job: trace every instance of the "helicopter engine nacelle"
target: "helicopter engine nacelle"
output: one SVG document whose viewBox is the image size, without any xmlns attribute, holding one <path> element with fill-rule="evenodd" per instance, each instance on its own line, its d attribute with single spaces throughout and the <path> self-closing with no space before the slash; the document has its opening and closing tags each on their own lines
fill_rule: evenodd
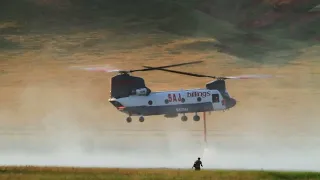
<svg viewBox="0 0 320 180">
<path fill-rule="evenodd" d="M 149 91 L 147 88 L 141 88 L 133 90 L 133 94 L 139 96 L 148 96 L 150 92 Z"/>
</svg>

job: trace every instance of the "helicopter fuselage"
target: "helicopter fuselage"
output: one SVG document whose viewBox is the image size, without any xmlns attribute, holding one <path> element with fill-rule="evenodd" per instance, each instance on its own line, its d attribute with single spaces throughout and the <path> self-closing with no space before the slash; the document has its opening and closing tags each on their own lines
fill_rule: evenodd
<svg viewBox="0 0 320 180">
<path fill-rule="evenodd" d="M 192 61 L 194 62 L 189 62 L 156 67 L 146 66 L 142 69 L 129 70 L 127 71 L 115 69 L 111 69 L 107 67 L 89 67 L 84 69 L 89 71 L 108 72 L 118 72 L 119 74 L 111 78 L 111 86 L 109 102 L 120 111 L 130 116 L 126 118 L 128 123 L 132 121 L 131 116 L 140 116 L 139 121 L 143 123 L 144 119 L 143 116 L 162 115 L 166 117 L 177 117 L 179 113 L 184 115 L 181 118 L 182 121 L 187 121 L 186 113 L 196 113 L 193 117 L 194 121 L 199 121 L 200 117 L 196 114 L 199 112 L 224 111 L 233 107 L 236 105 L 236 100 L 230 97 L 226 89 L 225 79 L 249 79 L 254 78 L 265 77 L 267 76 L 225 76 L 221 77 L 181 71 L 165 69 L 167 68 L 201 63 L 204 61 Z M 147 87 L 143 78 L 129 75 L 134 72 L 141 72 L 150 71 L 155 70 L 197 77 L 217 79 L 206 84 L 205 88 L 171 91 L 152 92 L 152 90 Z"/>
<path fill-rule="evenodd" d="M 230 98 L 228 94 L 227 97 L 222 95 L 218 90 L 200 89 L 190 89 L 188 90 L 170 91 L 152 92 L 148 94 L 143 94 L 143 93 L 120 98 L 112 98 L 108 101 L 120 111 L 129 115 L 130 116 L 144 116 L 161 115 L 165 115 L 165 117 L 175 117 L 179 114 L 190 113 L 217 111 L 225 110 L 231 108 L 236 105 L 236 100 Z M 143 91 L 142 88 L 139 92 Z"/>
</svg>

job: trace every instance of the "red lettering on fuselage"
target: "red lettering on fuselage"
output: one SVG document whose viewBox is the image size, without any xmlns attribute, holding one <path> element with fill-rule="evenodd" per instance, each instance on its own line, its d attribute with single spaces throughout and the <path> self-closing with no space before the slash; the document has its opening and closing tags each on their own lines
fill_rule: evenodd
<svg viewBox="0 0 320 180">
<path fill-rule="evenodd" d="M 204 98 L 211 95 L 210 91 L 204 92 L 192 91 L 194 92 L 187 92 L 187 97 L 200 97 Z"/>
<path fill-rule="evenodd" d="M 171 102 L 181 102 L 182 98 L 180 92 L 179 94 L 175 95 L 177 94 L 168 94 L 168 101 Z"/>
</svg>

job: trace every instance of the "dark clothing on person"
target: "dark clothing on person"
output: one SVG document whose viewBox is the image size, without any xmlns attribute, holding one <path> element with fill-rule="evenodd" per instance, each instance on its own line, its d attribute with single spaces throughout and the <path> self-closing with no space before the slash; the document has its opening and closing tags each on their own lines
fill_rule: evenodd
<svg viewBox="0 0 320 180">
<path fill-rule="evenodd" d="M 203 168 L 202 161 L 201 163 L 200 159 L 199 159 L 195 161 L 193 166 L 195 169 L 196 170 L 200 170 L 201 168 L 202 166 Z M 200 166 L 201 166 L 201 167 L 200 168 Z"/>
</svg>

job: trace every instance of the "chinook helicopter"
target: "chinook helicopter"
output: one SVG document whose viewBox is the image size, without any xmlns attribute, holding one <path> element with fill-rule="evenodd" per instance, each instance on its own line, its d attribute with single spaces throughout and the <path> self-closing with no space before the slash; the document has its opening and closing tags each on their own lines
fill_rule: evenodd
<svg viewBox="0 0 320 180">
<path fill-rule="evenodd" d="M 240 76 L 232 76 L 222 77 L 198 74 L 187 72 L 165 69 L 167 68 L 201 63 L 204 61 L 194 61 L 185 63 L 156 67 L 146 66 L 142 69 L 130 70 L 127 71 L 102 67 L 93 67 L 81 68 L 90 71 L 111 72 L 115 72 L 119 73 L 111 78 L 111 85 L 110 98 L 108 101 L 119 111 L 128 115 L 126 119 L 128 123 L 132 122 L 132 116 L 139 116 L 139 121 L 144 123 L 144 116 L 163 115 L 167 118 L 174 118 L 181 114 L 181 121 L 187 121 L 188 119 L 185 113 L 194 113 L 193 120 L 198 122 L 200 119 L 199 112 L 225 111 L 235 106 L 238 101 L 230 96 L 226 88 L 225 80 L 230 79 L 243 79 L 269 77 L 267 76 L 256 75 Z M 144 79 L 140 77 L 129 75 L 134 72 L 157 70 L 197 77 L 211 78 L 216 79 L 206 84 L 204 88 L 190 89 L 183 90 L 163 91 L 154 92 L 150 88 L 146 86 Z"/>
</svg>

